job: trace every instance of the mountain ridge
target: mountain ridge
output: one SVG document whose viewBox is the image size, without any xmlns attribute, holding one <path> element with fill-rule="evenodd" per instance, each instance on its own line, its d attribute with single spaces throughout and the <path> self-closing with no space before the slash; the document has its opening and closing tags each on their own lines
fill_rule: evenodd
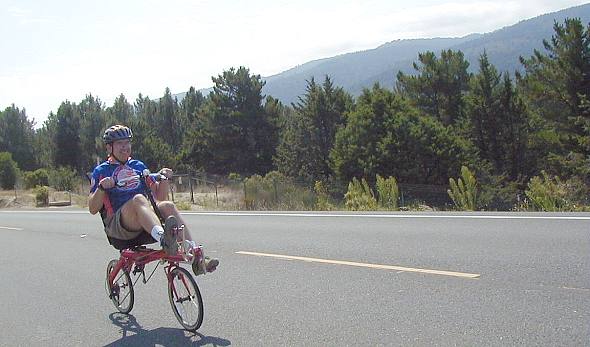
<svg viewBox="0 0 590 347">
<path fill-rule="evenodd" d="M 532 55 L 535 49 L 543 50 L 543 40 L 549 40 L 554 33 L 553 28 L 554 22 L 562 23 L 567 18 L 580 18 L 586 25 L 590 20 L 590 4 L 585 4 L 538 16 L 530 19 L 522 20 L 514 24 L 486 33 L 472 33 L 462 37 L 403 39 L 392 40 L 371 49 L 345 53 L 331 57 L 308 61 L 277 74 L 261 78 L 267 82 L 262 90 L 263 94 L 271 96 L 286 104 L 295 103 L 305 92 L 307 81 L 313 78 L 317 81 L 322 81 L 327 74 L 335 84 L 357 97 L 364 88 L 370 88 L 375 82 L 390 88 L 395 84 L 398 71 L 410 74 L 414 73 L 413 63 L 417 61 L 419 53 L 431 51 L 438 55 L 440 51 L 450 49 L 463 51 L 466 60 L 470 63 L 469 72 L 478 71 L 478 59 L 485 50 L 491 63 L 501 72 L 521 71 L 520 56 L 528 57 Z M 174 94 L 180 102 L 185 93 Z M 212 88 L 200 89 L 206 95 Z"/>
</svg>

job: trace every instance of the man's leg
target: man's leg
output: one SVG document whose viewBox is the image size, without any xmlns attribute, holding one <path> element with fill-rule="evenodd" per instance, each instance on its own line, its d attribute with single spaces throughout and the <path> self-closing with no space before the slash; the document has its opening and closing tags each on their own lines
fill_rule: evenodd
<svg viewBox="0 0 590 347">
<path fill-rule="evenodd" d="M 144 195 L 135 195 L 134 197 L 125 203 L 121 209 L 121 223 L 124 228 L 131 231 L 136 231 L 143 230 L 151 234 L 151 230 L 156 226 L 161 226 L 159 219 L 153 210 L 150 203 Z"/>
<path fill-rule="evenodd" d="M 188 228 L 186 224 L 180 214 L 174 203 L 169 201 L 162 201 L 157 203 L 158 208 L 165 219 L 171 216 L 175 216 L 179 223 L 179 225 L 184 225 L 185 237 L 186 239 L 194 242 L 191 236 Z M 219 259 L 213 258 L 205 257 L 205 269 L 200 269 L 197 263 L 193 263 L 193 272 L 197 275 L 203 274 L 205 272 L 210 272 L 214 271 L 219 264 Z"/>
<path fill-rule="evenodd" d="M 174 221 L 166 220 L 165 233 L 159 220 L 150 203 L 144 195 L 136 195 L 125 203 L 121 209 L 121 224 L 126 230 L 137 231 L 142 230 L 148 233 L 161 244 L 168 254 L 175 254 L 177 251 L 177 245 L 173 236 L 169 233 L 171 228 L 178 222 Z"/>
<path fill-rule="evenodd" d="M 193 240 L 188 227 L 184 221 L 174 203 L 170 201 L 161 201 L 157 203 L 157 205 L 164 219 L 172 215 L 175 216 L 179 224 L 180 225 L 184 225 L 185 237 L 188 240 Z"/>
</svg>

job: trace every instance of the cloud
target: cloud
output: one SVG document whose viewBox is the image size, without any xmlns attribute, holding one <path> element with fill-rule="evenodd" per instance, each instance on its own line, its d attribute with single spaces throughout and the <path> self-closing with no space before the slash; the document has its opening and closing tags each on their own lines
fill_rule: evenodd
<svg viewBox="0 0 590 347">
<path fill-rule="evenodd" d="M 7 10 L 8 15 L 14 17 L 23 17 L 29 15 L 30 15 L 31 11 L 12 5 L 14 6 L 9 6 Z"/>
<path fill-rule="evenodd" d="M 8 17 L 15 19 L 17 24 L 25 26 L 29 25 L 48 24 L 56 23 L 57 22 L 55 17 L 47 15 L 41 15 L 32 11 L 30 9 L 17 6 L 10 6 L 7 10 Z"/>
</svg>

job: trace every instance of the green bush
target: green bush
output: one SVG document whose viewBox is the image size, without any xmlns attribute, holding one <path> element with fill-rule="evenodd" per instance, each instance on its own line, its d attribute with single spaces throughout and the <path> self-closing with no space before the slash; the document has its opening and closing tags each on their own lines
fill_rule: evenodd
<svg viewBox="0 0 590 347">
<path fill-rule="evenodd" d="M 263 187 L 263 177 L 259 175 L 254 175 L 245 179 L 244 184 L 244 200 L 246 209 L 250 210 L 254 210 L 257 204 L 259 204 L 263 201 L 267 201 L 268 199 L 267 195 Z"/>
<path fill-rule="evenodd" d="M 536 176 L 529 180 L 528 187 L 525 191 L 526 196 L 530 201 L 532 208 L 539 211 L 574 211 L 577 209 L 576 202 L 576 195 L 580 189 L 574 181 L 570 182 L 563 182 L 558 176 L 551 177 L 544 171 L 542 171 L 542 177 Z"/>
<path fill-rule="evenodd" d="M 49 174 L 49 185 L 59 191 L 72 191 L 77 184 L 79 184 L 80 178 L 77 173 L 73 170 L 67 167 L 61 167 L 56 169 L 52 169 Z"/>
<path fill-rule="evenodd" d="M 33 193 L 34 193 L 37 206 L 48 206 L 49 202 L 49 188 L 46 186 L 38 186 L 34 188 Z"/>
<path fill-rule="evenodd" d="M 465 166 L 461 166 L 461 178 L 457 178 L 457 182 L 452 178 L 449 179 L 450 187 L 452 189 L 446 190 L 453 201 L 456 207 L 461 210 L 474 211 L 476 207 L 477 186 L 475 177 L 471 171 Z"/>
<path fill-rule="evenodd" d="M 23 177 L 25 189 L 31 189 L 37 186 L 49 186 L 49 173 L 47 169 L 42 168 L 34 171 L 29 171 L 24 173 Z"/>
<path fill-rule="evenodd" d="M 349 183 L 347 192 L 345 195 L 345 205 L 348 210 L 355 211 L 363 211 L 376 210 L 377 206 L 377 202 L 374 196 L 373 192 L 364 178 L 359 182 L 356 178 L 352 178 L 354 179 Z"/>
<path fill-rule="evenodd" d="M 316 181 L 314 185 L 314 191 L 316 195 L 316 200 L 315 209 L 322 211 L 330 211 L 335 209 L 335 207 L 330 201 L 330 196 L 327 188 L 325 183 L 321 181 Z"/>
<path fill-rule="evenodd" d="M 275 170 L 267 174 L 263 177 L 259 175 L 254 175 L 245 179 L 244 181 L 245 203 L 246 209 L 279 210 L 308 210 L 313 208 L 315 201 L 314 193 L 309 189 L 302 186 L 298 186 L 290 179 Z"/>
<path fill-rule="evenodd" d="M 494 175 L 483 173 L 479 177 L 478 175 L 477 204 L 476 208 L 491 211 L 508 211 L 516 209 L 519 202 L 519 198 L 523 191 L 521 187 L 525 185 L 520 181 L 511 181 L 504 175 Z"/>
<path fill-rule="evenodd" d="M 186 201 L 177 201 L 175 204 L 178 209 L 181 210 L 191 210 L 192 208 L 192 206 L 190 202 Z"/>
<path fill-rule="evenodd" d="M 18 175 L 18 167 L 16 162 L 12 159 L 12 155 L 7 152 L 0 152 L 0 187 L 4 189 L 13 189 L 16 183 Z"/>
<path fill-rule="evenodd" d="M 231 181 L 241 182 L 243 179 L 240 174 L 236 173 L 231 173 L 228 175 L 228 179 Z"/>
<path fill-rule="evenodd" d="M 395 177 L 390 176 L 389 178 L 385 179 L 378 175 L 376 177 L 376 187 L 378 195 L 378 201 L 379 207 L 389 210 L 398 210 L 399 189 Z"/>
</svg>

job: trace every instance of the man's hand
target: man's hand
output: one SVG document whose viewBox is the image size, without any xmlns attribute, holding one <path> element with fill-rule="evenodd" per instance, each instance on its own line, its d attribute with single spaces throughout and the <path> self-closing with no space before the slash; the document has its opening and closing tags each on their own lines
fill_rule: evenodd
<svg viewBox="0 0 590 347">
<path fill-rule="evenodd" d="M 105 177 L 99 181 L 99 186 L 102 186 L 103 189 L 110 189 L 114 187 L 115 187 L 115 182 L 113 178 L 111 177 Z"/>
<path fill-rule="evenodd" d="M 168 179 L 171 179 L 173 176 L 173 171 L 171 169 L 167 168 L 162 168 L 159 172 L 160 174 L 164 176 Z"/>
</svg>

